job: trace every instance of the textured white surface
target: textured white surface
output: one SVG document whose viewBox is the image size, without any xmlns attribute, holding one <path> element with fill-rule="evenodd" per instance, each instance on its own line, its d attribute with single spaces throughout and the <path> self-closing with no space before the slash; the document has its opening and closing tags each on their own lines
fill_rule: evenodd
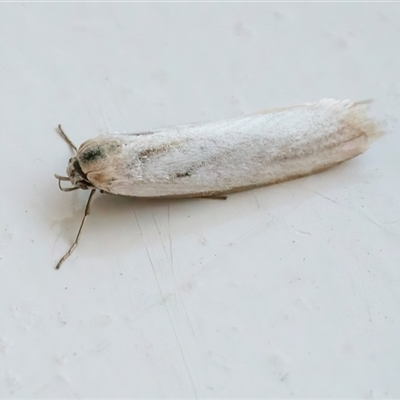
<svg viewBox="0 0 400 400">
<path fill-rule="evenodd" d="M 398 4 L 273 4 L 195 4 L 91 3 L 0 4 L 0 230 L 0 398 L 119 397 L 400 397 L 400 344 L 400 159 L 399 155 L 400 61 L 398 56 L 400 8 Z M 64 171 L 70 153 L 54 129 L 60 122 L 76 144 L 105 132 L 144 130 L 180 123 L 231 118 L 265 109 L 317 100 L 326 97 L 362 99 L 375 98 L 375 113 L 388 121 L 387 134 L 363 155 L 323 174 L 231 196 L 226 200 L 139 201 L 113 196 L 96 196 L 79 248 L 58 272 L 52 268 L 74 238 L 83 211 L 86 193 L 61 193 L 52 174 Z"/>
</svg>

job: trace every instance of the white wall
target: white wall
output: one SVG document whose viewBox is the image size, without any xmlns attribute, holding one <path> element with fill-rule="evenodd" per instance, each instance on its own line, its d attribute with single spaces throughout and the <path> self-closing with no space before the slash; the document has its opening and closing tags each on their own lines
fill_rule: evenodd
<svg viewBox="0 0 400 400">
<path fill-rule="evenodd" d="M 1 3 L 0 14 L 0 397 L 14 398 L 157 397 L 400 397 L 400 186 L 399 179 L 400 9 L 398 4 L 358 3 L 251 3 L 157 3 Z M 97 194 L 79 246 L 58 272 L 53 267 L 75 238 L 88 193 L 60 193 L 53 173 L 64 174 L 70 151 L 54 130 L 59 122 L 76 144 L 101 133 L 138 131 L 179 123 L 222 119 L 273 107 L 286 106 L 322 98 L 376 99 L 374 113 L 387 122 L 387 134 L 365 154 L 328 172 L 288 183 L 230 196 L 228 200 L 141 201 Z"/>
</svg>

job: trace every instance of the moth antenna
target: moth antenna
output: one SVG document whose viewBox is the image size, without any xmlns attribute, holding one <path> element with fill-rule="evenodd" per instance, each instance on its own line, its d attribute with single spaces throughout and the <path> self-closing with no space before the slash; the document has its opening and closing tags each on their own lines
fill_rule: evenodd
<svg viewBox="0 0 400 400">
<path fill-rule="evenodd" d="M 85 209 L 84 215 L 81 223 L 75 240 L 71 247 L 59 261 L 56 266 L 57 267 L 54 268 L 59 269 L 61 265 L 72 253 L 78 244 L 82 229 L 87 216 L 89 215 L 91 201 L 96 190 L 97 189 L 92 189 L 87 202 Z M 71 189 L 74 190 L 76 189 Z"/>
<path fill-rule="evenodd" d="M 78 152 L 77 148 L 68 137 L 63 130 L 61 126 L 59 123 L 58 128 L 59 133 L 63 139 L 67 142 L 70 147 L 74 150 L 75 154 Z"/>
<path fill-rule="evenodd" d="M 61 181 L 69 181 L 71 180 L 67 177 L 61 176 L 57 174 L 54 174 L 55 178 L 60 180 Z"/>
<path fill-rule="evenodd" d="M 58 185 L 60 190 L 66 192 L 73 191 L 79 189 L 79 187 L 78 186 L 74 186 L 69 188 L 63 188 L 61 185 L 61 181 L 69 181 L 69 178 L 60 176 L 56 174 L 53 175 L 58 179 Z"/>
</svg>

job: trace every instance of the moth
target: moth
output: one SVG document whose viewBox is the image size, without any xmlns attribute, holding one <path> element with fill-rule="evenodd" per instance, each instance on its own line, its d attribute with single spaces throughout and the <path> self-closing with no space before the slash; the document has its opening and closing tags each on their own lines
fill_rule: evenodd
<svg viewBox="0 0 400 400">
<path fill-rule="evenodd" d="M 95 191 L 119 195 L 147 198 L 216 198 L 225 199 L 227 194 L 252 189 L 301 177 L 320 172 L 354 157 L 365 151 L 374 140 L 382 134 L 381 128 L 366 114 L 370 101 L 356 102 L 345 100 L 324 99 L 319 101 L 286 108 L 281 108 L 223 121 L 173 126 L 148 132 L 128 134 L 114 134 L 102 135 L 86 141 L 77 149 L 59 126 L 59 133 L 75 152 L 75 156 L 69 159 L 66 176 L 55 175 L 62 191 L 91 190 L 80 227 L 75 240 L 68 252 L 61 259 L 56 266 L 57 270 L 76 247 Z M 61 181 L 70 181 L 71 187 L 62 187 Z"/>
</svg>

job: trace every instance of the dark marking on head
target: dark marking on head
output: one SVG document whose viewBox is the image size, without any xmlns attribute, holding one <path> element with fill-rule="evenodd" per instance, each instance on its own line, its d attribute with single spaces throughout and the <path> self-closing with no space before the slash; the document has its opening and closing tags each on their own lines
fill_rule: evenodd
<svg viewBox="0 0 400 400">
<path fill-rule="evenodd" d="M 103 151 L 98 147 L 96 148 L 91 148 L 83 152 L 83 153 L 80 157 L 82 161 L 82 162 L 86 163 L 94 161 L 99 158 L 102 157 L 103 157 Z"/>
</svg>

